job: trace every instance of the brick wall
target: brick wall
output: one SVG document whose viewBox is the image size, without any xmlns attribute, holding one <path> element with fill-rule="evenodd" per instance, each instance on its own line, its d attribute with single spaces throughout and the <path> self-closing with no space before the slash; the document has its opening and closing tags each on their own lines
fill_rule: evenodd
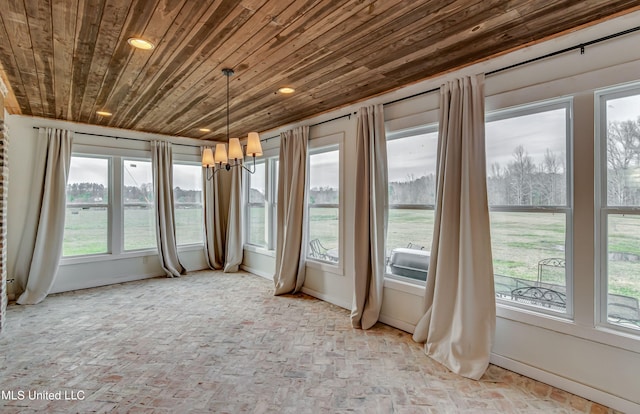
<svg viewBox="0 0 640 414">
<path fill-rule="evenodd" d="M 8 182 L 8 135 L 3 121 L 0 116 L 0 280 L 0 332 L 1 334 L 4 326 L 7 301 L 7 268 L 7 248 L 6 244 L 7 226 L 7 204 Z"/>
</svg>

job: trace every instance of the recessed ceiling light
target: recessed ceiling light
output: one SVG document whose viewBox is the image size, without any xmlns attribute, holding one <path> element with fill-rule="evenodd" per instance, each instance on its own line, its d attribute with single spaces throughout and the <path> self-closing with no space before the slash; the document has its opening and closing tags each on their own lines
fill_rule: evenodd
<svg viewBox="0 0 640 414">
<path fill-rule="evenodd" d="M 209 132 L 212 130 L 208 128 L 199 128 L 199 131 L 204 132 Z"/>
<path fill-rule="evenodd" d="M 295 92 L 295 89 L 290 87 L 282 87 L 278 89 L 278 92 L 282 94 L 291 94 Z"/>
<path fill-rule="evenodd" d="M 129 38 L 127 41 L 130 45 L 136 48 L 144 50 L 149 50 L 154 49 L 155 45 L 149 41 L 141 38 L 137 38 L 133 37 L 134 38 Z"/>
<path fill-rule="evenodd" d="M 107 111 L 101 110 L 100 111 L 96 111 L 96 114 L 102 116 L 108 116 L 106 117 L 112 116 L 112 113 Z"/>
</svg>

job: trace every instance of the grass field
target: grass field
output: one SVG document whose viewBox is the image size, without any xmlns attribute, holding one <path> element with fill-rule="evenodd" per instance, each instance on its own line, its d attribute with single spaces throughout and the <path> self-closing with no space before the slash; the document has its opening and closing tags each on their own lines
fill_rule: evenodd
<svg viewBox="0 0 640 414">
<path fill-rule="evenodd" d="M 492 251 L 494 259 L 494 270 L 496 274 L 535 281 L 538 276 L 538 261 L 551 257 L 565 258 L 565 218 L 564 214 L 538 213 L 503 213 L 493 212 L 491 216 Z M 640 216 L 611 216 L 609 222 L 609 293 L 631 296 L 640 299 Z M 65 232 L 64 255 L 67 256 L 107 252 L 107 210 L 94 209 L 80 210 L 75 214 L 70 208 L 67 213 Z M 413 210 L 391 209 L 389 213 L 387 252 L 397 247 L 406 247 L 408 243 L 422 245 L 429 251 L 431 247 L 434 212 L 429 210 Z M 127 209 L 125 213 L 125 246 L 127 250 L 156 247 L 153 213 L 152 209 Z M 312 208 L 310 212 L 310 239 L 318 238 L 327 249 L 338 248 L 338 210 L 334 208 Z M 179 244 L 198 243 L 202 241 L 202 209 L 176 209 L 177 235 Z M 253 207 L 251 211 L 251 241 L 256 244 L 264 243 L 264 208 Z M 564 273 L 550 270 L 544 272 L 544 281 L 564 285 Z M 592 257 L 583 259 L 593 261 Z"/>
<path fill-rule="evenodd" d="M 65 231 L 63 247 L 63 256 L 71 256 L 106 253 L 109 249 L 107 244 L 108 220 L 108 213 L 106 208 L 97 208 L 83 209 L 67 209 L 65 220 Z M 155 221 L 153 214 L 153 209 L 126 208 L 124 220 L 124 250 L 131 250 L 156 248 Z M 176 236 L 179 245 L 203 242 L 203 213 L 201 208 L 193 208 L 183 209 L 178 207 L 175 211 L 176 223 Z"/>
</svg>

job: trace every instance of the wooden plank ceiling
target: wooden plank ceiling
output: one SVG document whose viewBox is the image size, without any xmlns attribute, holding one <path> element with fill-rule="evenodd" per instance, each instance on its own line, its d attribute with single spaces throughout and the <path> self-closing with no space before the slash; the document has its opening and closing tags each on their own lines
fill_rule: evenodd
<svg viewBox="0 0 640 414">
<path fill-rule="evenodd" d="M 236 70 L 231 79 L 231 136 L 244 136 L 249 130 L 264 131 L 370 97 L 565 32 L 640 8 L 636 0 L 291 0 L 0 0 L 0 73 L 12 91 L 7 100 L 9 112 L 179 136 L 214 139 L 226 139 L 226 79 L 220 71 L 226 67 Z M 141 36 L 157 45 L 151 52 L 130 48 L 127 38 Z M 276 92 L 280 86 L 293 86 L 297 91 L 289 97 Z M 98 109 L 114 113 L 112 117 L 98 116 Z M 198 128 L 211 128 L 209 133 L 200 132 Z"/>
</svg>

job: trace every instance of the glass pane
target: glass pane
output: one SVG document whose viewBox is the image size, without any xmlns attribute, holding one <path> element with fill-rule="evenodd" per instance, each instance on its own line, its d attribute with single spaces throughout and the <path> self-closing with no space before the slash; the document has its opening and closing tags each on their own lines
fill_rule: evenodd
<svg viewBox="0 0 640 414">
<path fill-rule="evenodd" d="M 326 261 L 335 263 L 339 262 L 339 232 L 340 228 L 339 207 L 340 200 L 339 193 L 339 149 L 335 146 L 324 149 L 320 152 L 312 153 L 309 158 L 309 192 L 308 196 L 309 212 L 309 242 L 308 257 L 318 260 Z"/>
<path fill-rule="evenodd" d="M 621 98 L 607 100 L 606 112 L 607 128 L 607 196 L 609 206 L 640 206 L 640 94 Z"/>
<path fill-rule="evenodd" d="M 436 192 L 437 144 L 438 132 L 423 134 L 396 139 L 391 139 L 387 143 L 389 193 L 389 205 L 408 204 L 435 205 Z"/>
<path fill-rule="evenodd" d="M 247 229 L 247 239 L 249 244 L 265 247 L 267 246 L 266 233 L 266 211 L 265 207 L 266 197 L 266 163 L 264 159 L 260 162 L 256 162 L 255 174 L 249 175 L 249 217 Z"/>
<path fill-rule="evenodd" d="M 566 162 L 567 129 L 566 108 L 560 108 L 487 122 L 486 127 L 487 180 L 489 205 L 506 205 L 566 206 L 566 178 L 565 174 Z"/>
<path fill-rule="evenodd" d="M 424 281 L 426 280 L 430 257 L 430 249 L 432 241 L 434 213 L 433 209 L 427 209 L 427 205 L 434 206 L 436 194 L 437 145 L 438 132 L 434 132 L 387 140 L 388 171 L 389 183 L 388 187 L 390 208 L 388 214 L 388 222 L 386 246 L 387 273 Z M 411 205 L 416 205 L 413 209 L 403 208 Z"/>
<path fill-rule="evenodd" d="M 565 265 L 566 215 L 561 213 L 535 213 L 491 212 L 490 217 L 496 297 L 560 312 L 566 312 L 567 283 Z"/>
<path fill-rule="evenodd" d="M 173 168 L 174 200 L 177 245 L 194 244 L 202 244 L 204 235 L 204 225 L 202 195 L 202 167 L 198 165 L 174 164 Z"/>
<path fill-rule="evenodd" d="M 67 203 L 63 244 L 63 256 L 73 256 L 104 253 L 108 253 L 108 221 L 109 185 L 109 158 L 99 158 L 72 156 L 66 194 Z"/>
<path fill-rule="evenodd" d="M 608 233 L 607 244 L 608 250 L 607 259 L 608 281 L 607 311 L 609 322 L 640 329 L 640 309 L 639 305 L 640 297 L 640 215 L 609 215 L 608 222 Z"/>
<path fill-rule="evenodd" d="M 123 197 L 124 209 L 123 213 L 124 241 L 124 250 L 149 249 L 157 247 L 156 241 L 153 199 L 152 166 L 150 161 L 124 159 L 123 164 Z"/>
</svg>

